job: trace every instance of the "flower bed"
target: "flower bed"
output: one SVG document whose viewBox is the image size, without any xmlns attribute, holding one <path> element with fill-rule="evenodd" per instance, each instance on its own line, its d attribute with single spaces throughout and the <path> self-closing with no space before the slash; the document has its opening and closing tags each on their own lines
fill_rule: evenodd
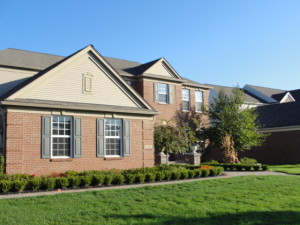
<svg viewBox="0 0 300 225">
<path fill-rule="evenodd" d="M 268 170 L 268 166 L 267 165 L 263 165 L 259 163 L 255 164 L 241 164 L 223 163 L 217 163 L 219 164 L 211 163 L 204 163 L 201 165 L 210 166 L 217 166 L 222 167 L 227 171 L 264 171 Z"/>
<path fill-rule="evenodd" d="M 208 166 L 202 167 L 170 166 L 159 166 L 152 168 L 146 168 L 126 170 L 91 171 L 76 172 L 74 171 L 68 171 L 64 173 L 56 173 L 49 176 L 39 176 L 23 174 L 7 175 L 1 175 L 0 180 L 0 193 L 21 192 L 25 190 L 30 191 L 36 191 L 43 190 L 43 191 L 56 189 L 94 187 L 113 185 L 132 184 L 166 181 L 173 180 L 197 178 L 209 176 L 215 176 L 220 174 L 224 171 L 223 167 Z"/>
</svg>

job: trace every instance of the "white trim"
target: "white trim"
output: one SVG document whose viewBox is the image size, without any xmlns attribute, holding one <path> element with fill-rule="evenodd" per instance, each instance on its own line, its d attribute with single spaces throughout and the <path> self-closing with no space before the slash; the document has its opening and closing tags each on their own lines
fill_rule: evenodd
<svg viewBox="0 0 300 225">
<path fill-rule="evenodd" d="M 106 119 L 104 119 L 104 151 L 104 157 L 122 157 L 123 153 L 123 121 L 122 119 L 108 118 Z M 106 136 L 106 121 L 109 120 L 116 120 L 120 121 L 120 125 L 119 136 Z M 107 155 L 106 143 L 106 139 L 119 139 L 119 148 L 120 154 L 118 155 Z M 108 131 L 110 131 L 109 129 Z"/>
<path fill-rule="evenodd" d="M 288 92 L 287 92 L 285 96 L 281 99 L 280 103 L 282 103 L 289 97 L 293 100 L 291 101 L 295 101 L 295 100 L 292 95 Z"/>
<path fill-rule="evenodd" d="M 300 130 L 300 125 L 295 125 L 297 126 L 291 126 L 281 127 L 267 128 L 263 128 L 259 130 L 263 133 L 279 132 L 289 131 L 293 131 Z"/>
</svg>

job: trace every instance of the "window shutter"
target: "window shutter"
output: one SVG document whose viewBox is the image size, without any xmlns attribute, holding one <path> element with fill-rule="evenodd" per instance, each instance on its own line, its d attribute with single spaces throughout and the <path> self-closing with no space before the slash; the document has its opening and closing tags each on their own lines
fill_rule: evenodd
<svg viewBox="0 0 300 225">
<path fill-rule="evenodd" d="M 130 121 L 128 120 L 124 120 L 123 123 L 123 156 L 130 156 Z"/>
<path fill-rule="evenodd" d="M 173 104 L 174 102 L 173 90 L 173 86 L 172 85 L 168 85 L 169 97 L 168 95 L 169 99 L 168 102 L 169 104 Z"/>
<path fill-rule="evenodd" d="M 43 116 L 42 119 L 42 158 L 51 158 L 51 116 Z"/>
<path fill-rule="evenodd" d="M 154 98 L 154 102 L 159 102 L 158 95 L 158 83 L 154 83 L 154 88 L 153 86 L 154 93 L 153 94 Z"/>
<path fill-rule="evenodd" d="M 75 118 L 74 121 L 74 143 L 73 149 L 74 153 L 74 158 L 78 158 L 82 157 L 82 122 L 81 118 Z"/>
<path fill-rule="evenodd" d="M 104 157 L 105 155 L 105 145 L 104 128 L 104 119 L 97 119 L 97 157 Z"/>
</svg>

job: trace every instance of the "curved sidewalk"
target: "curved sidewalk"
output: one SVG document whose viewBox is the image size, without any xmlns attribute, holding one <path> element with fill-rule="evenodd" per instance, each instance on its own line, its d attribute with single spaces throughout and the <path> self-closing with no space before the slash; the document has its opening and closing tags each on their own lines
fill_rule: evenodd
<svg viewBox="0 0 300 225">
<path fill-rule="evenodd" d="M 255 175 L 284 175 L 289 176 L 290 174 L 283 173 L 279 172 L 259 171 L 253 171 L 245 172 L 247 171 L 242 172 L 238 171 L 227 171 L 222 174 L 222 175 L 214 177 L 207 177 L 195 179 L 178 180 L 174 181 L 169 181 L 153 183 L 136 184 L 128 185 L 112 186 L 102 187 L 98 187 L 82 188 L 76 189 L 62 190 L 41 192 L 30 192 L 26 193 L 10 194 L 6 194 L 0 195 L 0 200 L 3 199 L 19 198 L 26 197 L 32 197 L 48 195 L 53 195 L 65 193 L 72 193 L 90 191 L 108 190 L 119 189 L 125 189 L 142 187 L 149 186 L 154 186 L 172 184 L 184 183 L 198 181 L 214 179 L 218 179 L 234 177 L 240 176 Z"/>
</svg>

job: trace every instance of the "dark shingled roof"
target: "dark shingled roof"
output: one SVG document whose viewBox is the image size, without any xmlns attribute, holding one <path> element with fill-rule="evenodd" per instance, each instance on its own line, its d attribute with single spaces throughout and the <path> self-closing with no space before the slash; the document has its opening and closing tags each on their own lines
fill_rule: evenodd
<svg viewBox="0 0 300 225">
<path fill-rule="evenodd" d="M 284 90 L 278 89 L 264 87 L 252 85 L 247 85 L 250 87 L 253 89 L 254 89 L 259 92 L 271 98 L 272 98 L 277 101 L 280 102 L 282 98 L 280 99 L 279 99 L 281 96 L 284 97 L 286 92 L 288 91 Z"/>
<path fill-rule="evenodd" d="M 282 127 L 300 125 L 300 102 L 291 102 L 287 103 L 282 103 L 267 105 L 257 107 L 257 111 L 259 115 L 258 118 L 259 122 L 264 126 L 262 127 L 267 128 Z"/>
<path fill-rule="evenodd" d="M 248 103 L 264 103 L 264 102 L 254 96 L 250 93 L 242 89 L 239 89 L 244 92 L 245 95 L 243 96 L 245 97 L 244 101 Z M 217 85 L 208 84 L 208 85 L 213 87 L 213 90 L 217 91 L 218 94 L 221 90 L 224 90 L 225 94 L 230 96 L 232 93 L 232 91 L 234 87 L 223 86 Z"/>
<path fill-rule="evenodd" d="M 296 101 L 300 101 L 300 89 L 296 89 L 298 90 L 292 90 L 288 92 L 292 95 L 295 100 Z"/>
</svg>

